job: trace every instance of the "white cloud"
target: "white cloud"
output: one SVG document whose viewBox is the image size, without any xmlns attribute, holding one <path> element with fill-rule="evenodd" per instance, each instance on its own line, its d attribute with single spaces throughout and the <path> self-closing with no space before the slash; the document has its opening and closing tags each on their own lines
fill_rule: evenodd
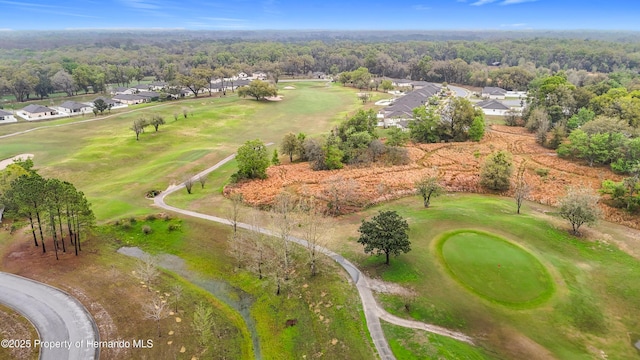
<svg viewBox="0 0 640 360">
<path fill-rule="evenodd" d="M 0 0 L 0 4 L 13 5 L 13 6 L 26 7 L 49 8 L 57 8 L 57 6 L 48 5 L 24 2 L 12 1 L 8 1 L 2 0 L 1 2 Z"/>
<path fill-rule="evenodd" d="M 538 1 L 536 0 L 505 0 L 499 5 L 510 5 L 523 3 L 532 2 Z"/>
<path fill-rule="evenodd" d="M 280 3 L 276 0 L 264 0 L 262 3 L 263 12 L 269 14 L 280 14 L 281 12 L 278 8 L 278 6 L 276 6 Z"/>
<path fill-rule="evenodd" d="M 481 6 L 483 5 L 492 3 L 496 1 L 497 0 L 479 0 L 471 4 L 473 6 Z"/>
<path fill-rule="evenodd" d="M 74 17 L 93 18 L 98 18 L 97 16 L 82 14 L 75 12 L 77 8 L 64 7 L 58 6 L 17 1 L 0 0 L 0 4 L 3 4 L 16 7 L 23 11 L 27 11 L 31 12 L 52 14 L 57 15 Z"/>
<path fill-rule="evenodd" d="M 152 10 L 160 8 L 159 6 L 152 1 L 148 0 L 120 0 L 124 5 L 130 7 L 138 9 Z"/>
</svg>

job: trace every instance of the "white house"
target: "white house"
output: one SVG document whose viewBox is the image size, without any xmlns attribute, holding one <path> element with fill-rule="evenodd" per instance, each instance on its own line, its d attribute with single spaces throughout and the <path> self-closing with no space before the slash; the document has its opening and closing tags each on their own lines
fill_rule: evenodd
<svg viewBox="0 0 640 360">
<path fill-rule="evenodd" d="M 27 120 L 39 119 L 40 118 L 45 118 L 57 115 L 58 112 L 55 110 L 41 105 L 31 104 L 21 110 L 22 114 L 26 117 Z"/>
<path fill-rule="evenodd" d="M 112 99 L 117 102 L 119 102 L 123 104 L 131 105 L 143 103 L 149 101 L 149 98 L 143 97 L 138 95 L 130 94 L 121 94 L 114 96 Z"/>
<path fill-rule="evenodd" d="M 159 81 L 157 82 L 153 82 L 150 84 L 149 85 L 149 89 L 153 91 L 159 91 L 163 90 L 168 87 L 169 84 L 167 82 Z"/>
<path fill-rule="evenodd" d="M 261 71 L 253 72 L 251 78 L 254 79 L 264 80 L 267 78 L 267 74 L 266 73 Z"/>
<path fill-rule="evenodd" d="M 242 79 L 246 79 L 248 76 L 249 75 L 244 72 L 239 72 L 241 73 L 238 73 L 237 77 Z"/>
<path fill-rule="evenodd" d="M 93 107 L 89 105 L 73 101 L 66 101 L 58 106 L 59 110 L 66 113 L 71 115 L 74 114 L 81 114 L 90 113 L 93 111 Z"/>
<path fill-rule="evenodd" d="M 17 119 L 14 117 L 13 113 L 3 110 L 0 109 L 0 124 L 4 124 L 17 122 Z"/>
<path fill-rule="evenodd" d="M 507 90 L 497 87 L 484 87 L 481 94 L 482 98 L 495 99 L 505 99 L 505 98 L 507 94 Z"/>
<path fill-rule="evenodd" d="M 133 94 L 137 91 L 135 88 L 127 87 L 115 87 L 110 90 L 111 95 L 116 95 L 125 94 L 129 95 Z"/>
<path fill-rule="evenodd" d="M 484 100 L 474 105 L 478 107 L 483 110 L 483 114 L 487 115 L 506 116 L 511 109 L 511 108 L 501 102 L 494 99 Z"/>
</svg>

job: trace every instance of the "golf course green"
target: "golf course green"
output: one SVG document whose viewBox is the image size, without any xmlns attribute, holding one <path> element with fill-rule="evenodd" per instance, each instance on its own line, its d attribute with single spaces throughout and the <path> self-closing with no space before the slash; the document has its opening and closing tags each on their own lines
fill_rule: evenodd
<svg viewBox="0 0 640 360">
<path fill-rule="evenodd" d="M 472 230 L 459 230 L 444 234 L 440 239 L 437 247 L 442 261 L 448 271 L 456 281 L 479 296 L 490 301 L 513 307 L 529 307 L 538 305 L 549 299 L 554 290 L 551 277 L 543 265 L 530 253 L 506 239 L 484 232 Z"/>
</svg>

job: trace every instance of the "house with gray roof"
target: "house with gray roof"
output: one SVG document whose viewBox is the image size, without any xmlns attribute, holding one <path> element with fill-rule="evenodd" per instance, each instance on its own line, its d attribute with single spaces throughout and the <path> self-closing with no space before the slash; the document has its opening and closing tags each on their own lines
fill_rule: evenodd
<svg viewBox="0 0 640 360">
<path fill-rule="evenodd" d="M 505 116 L 511 109 L 510 107 L 497 100 L 493 99 L 489 99 L 476 103 L 475 106 L 481 109 L 485 115 L 490 115 Z"/>
<path fill-rule="evenodd" d="M 17 122 L 17 120 L 13 114 L 12 112 L 7 111 L 0 109 L 0 124 L 4 124 Z"/>
<path fill-rule="evenodd" d="M 481 96 L 482 98 L 495 99 L 505 99 L 505 98 L 507 94 L 507 90 L 497 87 L 484 87 L 482 90 Z"/>
<path fill-rule="evenodd" d="M 116 88 L 111 88 L 110 92 L 112 96 L 113 95 L 128 94 L 133 94 L 138 91 L 138 90 L 132 87 L 114 87 Z"/>
<path fill-rule="evenodd" d="M 169 84 L 166 82 L 161 81 L 157 81 L 149 84 L 149 90 L 154 91 L 159 91 L 164 89 L 168 87 Z"/>
<path fill-rule="evenodd" d="M 143 92 L 144 91 L 150 91 L 151 89 L 151 85 L 149 84 L 138 84 L 132 87 L 132 89 L 134 89 L 137 91 Z"/>
<path fill-rule="evenodd" d="M 138 94 L 118 94 L 112 98 L 114 101 L 119 102 L 123 104 L 131 105 L 143 103 L 149 101 L 149 98 L 137 95 Z"/>
<path fill-rule="evenodd" d="M 59 110 L 68 114 L 79 114 L 90 113 L 94 110 L 92 106 L 86 104 L 73 101 L 66 101 L 57 107 Z"/>
<path fill-rule="evenodd" d="M 120 103 L 112 99 L 107 98 L 102 96 L 100 96 L 93 100 L 93 103 L 100 99 L 100 100 L 104 101 L 104 103 L 112 108 L 120 104 Z"/>
<path fill-rule="evenodd" d="M 147 100 L 147 102 L 151 101 L 155 101 L 159 100 L 160 96 L 160 94 L 156 92 L 152 91 L 142 91 L 134 95 L 141 97 L 148 99 Z"/>
<path fill-rule="evenodd" d="M 49 108 L 45 106 L 34 104 L 30 104 L 21 110 L 22 113 L 26 118 L 28 120 L 50 117 L 58 114 L 56 110 Z"/>
<path fill-rule="evenodd" d="M 427 105 L 429 103 L 429 99 L 438 94 L 441 90 L 441 86 L 433 83 L 420 84 L 421 88 L 407 93 L 403 96 L 398 98 L 390 105 L 379 112 L 378 117 L 378 126 L 388 127 L 393 126 L 401 127 L 403 123 L 402 120 L 411 120 L 413 117 L 413 109 L 418 107 Z"/>
</svg>

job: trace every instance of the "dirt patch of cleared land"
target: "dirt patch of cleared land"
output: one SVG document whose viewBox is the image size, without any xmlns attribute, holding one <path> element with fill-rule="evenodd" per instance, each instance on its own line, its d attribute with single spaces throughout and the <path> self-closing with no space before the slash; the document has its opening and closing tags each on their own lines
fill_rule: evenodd
<svg viewBox="0 0 640 360">
<path fill-rule="evenodd" d="M 284 164 L 267 168 L 268 179 L 245 182 L 226 188 L 226 193 L 240 192 L 248 203 L 255 206 L 263 206 L 271 204 L 276 195 L 284 189 L 306 196 L 312 196 L 322 201 L 328 201 L 325 192 L 338 181 L 353 180 L 357 183 L 354 199 L 344 208 L 348 211 L 357 211 L 369 205 L 414 193 L 414 182 L 428 175 L 438 175 L 449 192 L 491 193 L 479 185 L 481 166 L 487 156 L 495 151 L 504 150 L 513 153 L 514 171 L 525 159 L 525 177 L 532 190 L 527 200 L 547 205 L 557 205 L 559 198 L 565 195 L 568 186 L 592 188 L 596 192 L 605 178 L 620 181 L 622 177 L 614 173 L 608 167 L 592 167 L 557 157 L 556 152 L 536 144 L 534 134 L 529 134 L 524 128 L 493 125 L 481 142 L 417 144 L 407 147 L 411 161 L 408 165 L 396 166 L 375 165 L 366 167 L 345 166 L 342 170 L 313 171 L 307 163 Z M 634 228 L 639 229 L 640 223 L 636 217 L 621 210 L 610 207 L 603 203 L 601 207 L 606 220 Z M 506 196 L 512 196 L 511 190 L 499 194 Z"/>
</svg>

